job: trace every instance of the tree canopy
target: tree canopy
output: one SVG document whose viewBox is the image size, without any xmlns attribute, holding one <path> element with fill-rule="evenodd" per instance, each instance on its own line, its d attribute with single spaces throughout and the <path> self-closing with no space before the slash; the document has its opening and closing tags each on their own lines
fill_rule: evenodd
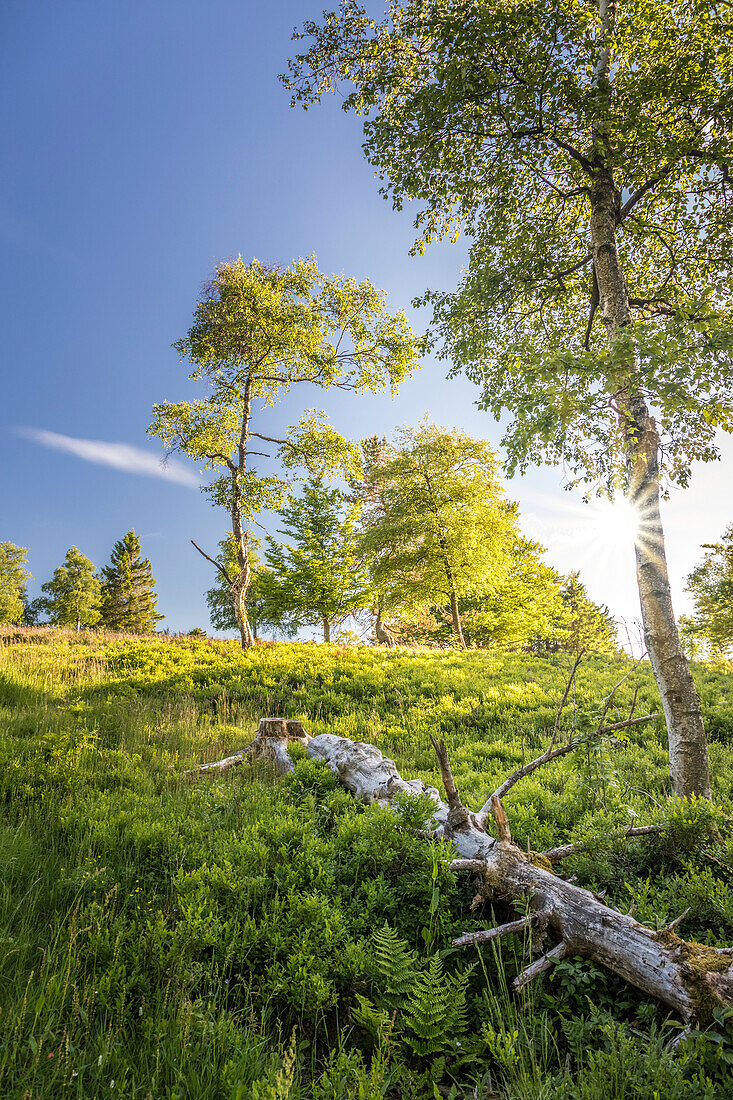
<svg viewBox="0 0 733 1100">
<path fill-rule="evenodd" d="M 25 608 L 26 587 L 31 575 L 25 566 L 27 549 L 6 541 L 0 543 L 0 623 L 19 623 L 23 621 Z"/>
<path fill-rule="evenodd" d="M 322 274 L 313 256 L 284 268 L 240 260 L 221 262 L 197 304 L 191 329 L 175 346 L 193 368 L 190 379 L 206 384 L 209 396 L 195 401 L 165 402 L 155 406 L 150 433 L 160 436 L 168 447 L 186 454 L 216 475 L 205 491 L 231 514 L 231 530 L 237 546 L 237 568 L 227 577 L 244 646 L 253 642 L 247 611 L 247 591 L 251 580 L 250 529 L 262 509 L 277 509 L 283 502 L 299 469 L 314 475 L 327 475 L 353 468 L 358 452 L 330 426 L 324 414 L 310 409 L 279 438 L 254 429 L 256 410 L 276 404 L 295 386 L 307 384 L 361 393 L 396 387 L 416 366 L 424 343 L 411 330 L 402 311 L 388 312 L 384 294 L 369 282 Z M 275 472 L 259 473 L 250 460 L 263 458 L 275 460 Z"/>
<path fill-rule="evenodd" d="M 430 607 L 448 605 L 456 643 L 465 646 L 460 602 L 473 596 L 487 597 L 507 571 L 512 544 L 517 537 L 516 508 L 506 500 L 498 479 L 498 459 L 490 445 L 455 429 L 447 430 L 425 421 L 416 429 L 405 427 L 396 432 L 394 444 L 371 439 L 364 447 L 364 476 L 354 487 L 357 498 L 364 502 L 362 547 L 371 564 L 379 606 L 387 613 L 396 611 L 410 615 Z"/>
<path fill-rule="evenodd" d="M 704 556 L 687 577 L 686 590 L 693 599 L 693 615 L 683 620 L 684 633 L 693 643 L 692 648 L 716 656 L 728 656 L 733 648 L 733 524 L 729 524 L 718 543 L 703 544 Z"/>
<path fill-rule="evenodd" d="M 435 338 L 442 354 L 481 386 L 481 404 L 497 418 L 509 414 L 504 443 L 512 470 L 536 461 L 561 462 L 594 489 L 624 490 L 642 519 L 634 545 L 645 641 L 661 694 L 669 737 L 671 782 L 677 795 L 710 795 L 710 777 L 700 701 L 682 649 L 673 613 L 660 508 L 661 474 L 686 485 L 693 460 L 716 458 L 715 429 L 733 430 L 733 310 L 730 295 L 732 215 L 730 167 L 733 150 L 733 25 L 725 6 L 700 0 L 581 0 L 547 6 L 488 0 L 387 0 L 384 19 L 374 19 L 357 0 L 346 0 L 295 35 L 308 45 L 292 62 L 286 82 L 306 106 L 344 81 L 352 84 L 343 106 L 364 115 L 365 151 L 398 208 L 407 200 L 417 202 L 418 250 L 436 238 L 465 231 L 472 239 L 469 263 L 457 291 L 424 295 L 434 308 Z"/>
<path fill-rule="evenodd" d="M 44 596 L 40 602 L 41 608 L 49 614 L 51 622 L 58 625 L 71 626 L 78 630 L 83 626 L 90 626 L 98 623 L 101 617 L 100 607 L 101 597 L 101 582 L 94 572 L 94 566 L 90 559 L 80 552 L 75 545 L 67 550 L 64 563 L 55 570 L 52 579 L 41 586 Z"/>
<path fill-rule="evenodd" d="M 566 461 L 582 475 L 614 482 L 624 473 L 618 389 L 631 386 L 647 399 L 663 437 L 662 460 L 670 476 L 685 482 L 691 459 L 715 456 L 714 429 L 733 427 L 730 276 L 732 212 L 729 173 L 733 144 L 733 26 L 718 4 L 669 0 L 622 0 L 541 6 L 486 0 L 387 0 L 383 19 L 372 18 L 360 3 L 345 0 L 319 24 L 309 20 L 295 37 L 306 44 L 285 78 L 297 101 L 307 105 L 344 82 L 352 86 L 342 106 L 364 116 L 365 152 L 397 207 L 416 201 L 417 250 L 436 238 L 464 231 L 473 239 L 469 266 L 458 292 L 430 294 L 443 353 L 482 387 L 482 404 L 497 417 L 511 413 L 504 441 L 511 467 L 541 460 Z M 612 173 L 611 203 L 618 253 L 628 288 L 630 318 L 610 344 L 603 329 L 590 224 L 603 171 Z M 626 367 L 631 339 L 639 362 L 632 380 Z"/>
</svg>

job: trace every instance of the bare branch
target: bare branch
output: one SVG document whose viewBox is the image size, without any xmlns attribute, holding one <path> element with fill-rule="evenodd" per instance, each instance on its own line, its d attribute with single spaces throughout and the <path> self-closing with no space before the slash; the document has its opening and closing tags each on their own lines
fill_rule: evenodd
<svg viewBox="0 0 733 1100">
<path fill-rule="evenodd" d="M 515 990 L 519 990 L 550 968 L 554 961 L 560 961 L 571 951 L 563 941 L 554 948 L 549 951 L 539 959 L 534 962 L 524 970 L 515 978 L 513 983 Z"/>
<path fill-rule="evenodd" d="M 592 286 L 589 307 L 589 313 L 584 343 L 584 349 L 589 350 L 590 337 L 594 320 L 600 300 L 597 278 L 595 271 L 595 266 L 593 266 L 592 273 Z"/>
<path fill-rule="evenodd" d="M 545 851 L 541 854 L 548 858 L 553 862 L 561 860 L 578 851 L 582 851 L 598 842 L 598 838 L 559 846 Z M 608 838 L 609 840 L 630 838 L 653 835 L 657 835 L 665 831 L 666 825 L 650 825 L 639 827 L 630 827 L 620 834 L 615 834 Z"/>
<path fill-rule="evenodd" d="M 292 447 L 293 449 L 297 449 L 295 444 L 288 440 L 272 437 L 270 437 L 255 431 L 251 431 L 248 433 L 250 437 L 256 437 L 264 441 L 274 443 L 278 445 L 286 445 Z"/>
<path fill-rule="evenodd" d="M 486 869 L 486 861 L 481 859 L 455 859 L 450 862 L 450 868 L 456 872 L 467 871 L 483 874 Z"/>
<path fill-rule="evenodd" d="M 510 934 L 521 932 L 538 922 L 545 915 L 540 911 L 535 911 L 515 921 L 488 929 L 466 934 L 452 941 L 452 946 L 461 947 L 486 942 Z"/>
<path fill-rule="evenodd" d="M 505 843 L 511 843 L 512 839 L 508 819 L 503 804 L 499 795 L 495 794 L 491 796 L 491 809 L 497 828 L 499 840 Z"/>
<path fill-rule="evenodd" d="M 559 730 L 562 714 L 565 705 L 579 665 L 587 650 L 582 649 L 578 654 L 573 666 L 560 703 L 557 712 L 552 735 L 548 751 L 552 749 Z"/>
<path fill-rule="evenodd" d="M 430 734 L 430 740 L 436 755 L 446 793 L 449 810 L 449 820 L 452 827 L 458 828 L 469 820 L 469 812 L 462 804 L 452 773 L 445 743 L 441 738 L 440 742 Z"/>
<path fill-rule="evenodd" d="M 691 911 L 691 908 L 688 908 L 676 918 L 664 927 L 663 931 L 672 931 L 681 924 L 684 919 L 688 916 Z"/>
<path fill-rule="evenodd" d="M 239 766 L 243 763 L 246 756 L 251 751 L 253 742 L 246 748 L 229 757 L 210 763 L 201 765 L 200 767 L 190 774 L 204 774 L 208 772 L 216 774 L 220 774 L 224 773 L 233 767 Z"/>
<path fill-rule="evenodd" d="M 234 584 L 233 580 L 229 575 L 226 569 L 222 564 L 211 557 L 207 554 L 191 539 L 191 543 L 203 557 L 216 567 L 230 586 Z"/>
<path fill-rule="evenodd" d="M 520 780 L 542 765 L 576 750 L 589 741 L 623 729 L 650 721 L 659 717 L 658 712 L 652 714 L 629 719 L 599 727 L 595 730 L 556 749 L 552 749 L 552 741 L 549 748 L 539 757 L 530 762 L 510 775 L 490 797 L 476 816 L 478 823 L 482 824 L 488 819 L 488 815 L 492 812 L 492 799 L 501 798 Z"/>
</svg>

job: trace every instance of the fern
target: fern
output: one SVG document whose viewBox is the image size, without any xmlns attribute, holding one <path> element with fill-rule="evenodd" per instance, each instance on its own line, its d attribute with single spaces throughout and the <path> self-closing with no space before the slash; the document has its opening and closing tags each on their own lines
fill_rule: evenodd
<svg viewBox="0 0 733 1100">
<path fill-rule="evenodd" d="M 357 1005 L 352 1007 L 351 1012 L 352 1018 L 357 1025 L 363 1028 L 376 1048 L 388 1047 L 394 1027 L 394 1012 L 390 1014 L 387 1010 L 378 1008 L 364 996 L 356 994 Z"/>
<path fill-rule="evenodd" d="M 395 1008 L 403 1002 L 405 997 L 412 992 L 416 981 L 416 955 L 386 922 L 382 928 L 374 931 L 372 935 L 373 955 L 380 981 L 380 1000 Z"/>
<path fill-rule="evenodd" d="M 420 1055 L 436 1054 L 452 1044 L 456 1037 L 464 1031 L 467 1025 L 465 995 L 465 990 L 470 970 L 453 977 L 445 975 L 440 955 L 436 953 L 432 957 L 427 971 L 418 978 L 408 999 L 404 1014 L 404 1023 L 411 1034 L 406 1039 L 414 1051 Z"/>
</svg>

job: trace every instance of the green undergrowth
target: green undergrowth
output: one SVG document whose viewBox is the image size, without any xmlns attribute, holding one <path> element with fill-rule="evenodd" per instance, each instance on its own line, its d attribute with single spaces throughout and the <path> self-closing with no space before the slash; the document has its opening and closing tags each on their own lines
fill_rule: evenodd
<svg viewBox="0 0 733 1100">
<path fill-rule="evenodd" d="M 683 1035 L 664 1009 L 585 960 L 567 958 L 520 996 L 510 990 L 531 946 L 518 937 L 462 952 L 449 946 L 455 935 L 517 915 L 499 902 L 471 912 L 472 884 L 449 871 L 446 846 L 423 838 L 423 805 L 407 800 L 399 812 L 356 804 L 324 767 L 300 754 L 294 775 L 282 780 L 247 765 L 207 782 L 192 781 L 186 770 L 245 746 L 263 714 L 300 718 L 311 733 L 332 732 L 380 745 L 405 775 L 438 784 L 428 733 L 445 737 L 462 798 L 475 809 L 509 772 L 543 751 L 569 671 L 568 658 L 475 652 L 466 654 L 280 644 L 243 652 L 233 643 L 7 631 L 0 659 L 0 1097 L 26 1099 L 115 1096 L 155 1100 L 362 1100 L 454 1097 L 590 1100 L 694 1100 L 733 1096 L 733 1025 L 718 1009 L 708 1030 Z M 716 808 L 669 799 L 663 724 L 658 720 L 634 728 L 617 745 L 585 746 L 518 783 L 505 799 L 514 837 L 536 851 L 571 840 L 596 838 L 563 869 L 654 928 L 690 909 L 681 932 L 707 946 L 733 943 L 733 852 L 727 815 L 733 815 L 733 676 L 728 665 L 695 669 L 710 732 Z M 585 661 L 566 708 L 566 728 L 579 737 L 597 723 L 609 691 L 632 667 L 620 658 Z M 624 718 L 638 688 L 637 714 L 656 711 L 659 701 L 649 672 L 641 667 L 619 689 L 607 720 Z M 617 836 L 627 825 L 657 822 L 668 827 L 653 840 L 622 843 Z"/>
</svg>

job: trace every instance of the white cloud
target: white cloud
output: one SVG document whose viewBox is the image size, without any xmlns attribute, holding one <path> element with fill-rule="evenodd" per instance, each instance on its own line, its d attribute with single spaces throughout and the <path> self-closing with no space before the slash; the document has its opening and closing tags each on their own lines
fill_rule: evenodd
<svg viewBox="0 0 733 1100">
<path fill-rule="evenodd" d="M 144 476 L 157 477 L 193 488 L 199 488 L 201 480 L 195 472 L 175 459 L 166 459 L 128 444 L 75 438 L 42 429 L 18 428 L 16 434 L 43 446 L 69 453 L 88 462 L 112 467 L 125 472 Z"/>
</svg>

